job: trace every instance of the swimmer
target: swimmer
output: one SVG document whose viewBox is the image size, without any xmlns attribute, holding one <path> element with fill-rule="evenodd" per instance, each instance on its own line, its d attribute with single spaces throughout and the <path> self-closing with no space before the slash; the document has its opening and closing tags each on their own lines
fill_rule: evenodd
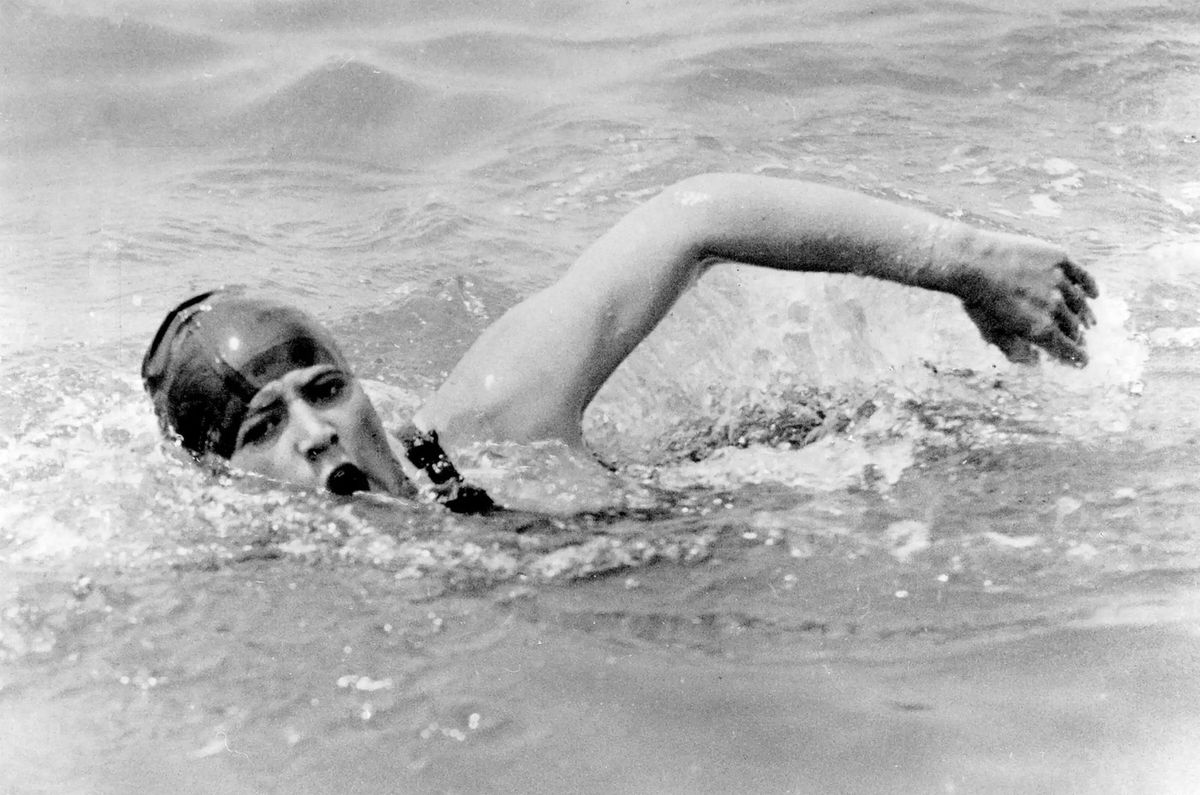
<svg viewBox="0 0 1200 795">
<path fill-rule="evenodd" d="M 367 491 L 410 497 L 423 493 L 457 511 L 480 512 L 493 507 L 488 495 L 464 482 L 452 462 L 454 452 L 476 442 L 561 441 L 574 450 L 585 450 L 581 423 L 584 410 L 608 377 L 661 320 L 684 291 L 711 265 L 727 261 L 787 271 L 855 274 L 956 295 L 983 337 L 1016 363 L 1035 363 L 1040 349 L 1059 362 L 1085 366 L 1084 329 L 1095 322 L 1087 300 L 1098 296 L 1095 280 L 1060 248 L 1033 238 L 984 230 L 858 193 L 799 181 L 733 174 L 709 174 L 685 179 L 629 213 L 582 254 L 559 281 L 516 305 L 486 329 L 402 431 L 390 436 L 333 337 L 312 318 L 292 307 L 217 291 L 187 300 L 167 316 L 143 360 L 142 375 L 164 432 L 198 460 L 216 458 L 238 470 L 343 495 Z"/>
</svg>

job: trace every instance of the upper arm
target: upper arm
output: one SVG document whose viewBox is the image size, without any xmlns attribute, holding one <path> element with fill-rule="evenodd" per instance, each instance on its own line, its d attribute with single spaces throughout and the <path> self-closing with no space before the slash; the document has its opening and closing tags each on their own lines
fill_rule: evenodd
<svg viewBox="0 0 1200 795">
<path fill-rule="evenodd" d="M 665 191 L 624 218 L 586 250 L 559 281 L 510 309 L 479 337 L 418 415 L 418 421 L 455 443 L 477 440 L 531 441 L 557 438 L 575 446 L 582 442 L 580 423 L 584 409 L 615 369 L 664 316 L 682 292 L 693 282 L 701 267 L 703 223 L 699 206 L 679 199 L 686 182 Z"/>
</svg>

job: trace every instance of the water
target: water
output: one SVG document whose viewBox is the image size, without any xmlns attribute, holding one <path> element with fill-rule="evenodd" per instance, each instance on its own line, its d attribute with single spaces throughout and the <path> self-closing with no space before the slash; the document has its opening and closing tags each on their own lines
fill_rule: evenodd
<svg viewBox="0 0 1200 795">
<path fill-rule="evenodd" d="M 641 792 L 1190 792 L 1200 775 L 1197 494 L 1200 174 L 1200 16 L 1188 2 L 892 3 L 439 3 L 11 2 L 0 3 L 0 147 L 4 209 L 0 233 L 0 792 L 636 791 Z M 164 451 L 135 373 L 160 316 L 185 294 L 232 283 L 301 304 L 333 326 L 394 424 L 404 419 L 490 319 L 554 277 L 618 216 L 666 183 L 710 169 L 754 172 L 830 183 L 1064 243 L 1096 273 L 1102 289 L 1088 370 L 1014 368 L 983 346 L 952 301 L 849 278 L 787 277 L 730 267 L 712 272 L 604 389 L 586 419 L 592 446 L 619 471 L 597 485 L 554 451 L 493 451 L 466 464 L 521 511 L 483 520 L 385 500 L 346 502 L 258 482 L 212 479 Z"/>
</svg>

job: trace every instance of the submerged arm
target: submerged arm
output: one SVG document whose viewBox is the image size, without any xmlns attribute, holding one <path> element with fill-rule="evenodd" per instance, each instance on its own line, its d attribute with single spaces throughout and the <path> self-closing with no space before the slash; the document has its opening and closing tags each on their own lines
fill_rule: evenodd
<svg viewBox="0 0 1200 795">
<path fill-rule="evenodd" d="M 483 333 L 417 417 L 418 425 L 436 428 L 455 445 L 475 439 L 527 441 L 553 438 L 580 445 L 582 412 L 611 373 L 666 314 L 678 298 L 712 262 L 724 260 L 790 271 L 853 273 L 957 295 L 984 337 L 1015 361 L 1036 361 L 1035 344 L 1061 360 L 1082 365 L 1085 361 L 1081 328 L 1092 321 L 1085 296 L 1096 296 L 1095 282 L 1060 249 L 1034 239 L 979 230 L 920 211 L 844 190 L 804 182 L 751 176 L 715 174 L 685 179 L 631 212 L 585 252 L 558 282 L 514 307 Z"/>
</svg>

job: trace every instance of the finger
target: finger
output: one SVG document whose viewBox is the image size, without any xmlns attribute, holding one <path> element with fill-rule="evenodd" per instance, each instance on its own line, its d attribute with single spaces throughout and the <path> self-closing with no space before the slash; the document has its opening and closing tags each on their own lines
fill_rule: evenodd
<svg viewBox="0 0 1200 795">
<path fill-rule="evenodd" d="M 1058 330 L 1069 340 L 1077 344 L 1082 344 L 1083 340 L 1080 320 L 1065 304 L 1060 304 L 1055 308 L 1054 317 Z"/>
<path fill-rule="evenodd" d="M 1087 270 L 1068 259 L 1064 259 L 1059 263 L 1059 267 L 1070 282 L 1081 287 L 1088 297 L 1095 298 L 1099 295 L 1097 283 Z"/>
<path fill-rule="evenodd" d="M 1087 364 L 1088 358 L 1082 347 L 1071 340 L 1057 327 L 1049 326 L 1047 331 L 1034 337 L 1034 341 L 1052 356 L 1062 362 L 1081 368 Z"/>
<path fill-rule="evenodd" d="M 1038 353 L 1029 340 L 1019 336 L 1000 337 L 996 336 L 991 340 L 1003 352 L 1007 359 L 1015 363 L 1030 365 L 1037 364 L 1039 357 Z"/>
<path fill-rule="evenodd" d="M 1081 289 L 1075 285 L 1064 280 L 1059 286 L 1060 291 L 1067 306 L 1074 314 L 1078 316 L 1085 326 L 1089 327 L 1095 324 L 1096 320 L 1094 315 L 1087 302 L 1087 298 Z"/>
</svg>

